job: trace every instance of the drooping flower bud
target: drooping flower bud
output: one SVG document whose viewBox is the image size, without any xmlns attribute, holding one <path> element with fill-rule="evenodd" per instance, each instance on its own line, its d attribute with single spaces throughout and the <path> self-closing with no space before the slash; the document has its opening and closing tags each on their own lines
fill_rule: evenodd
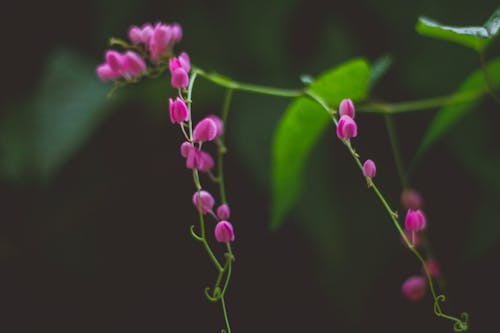
<svg viewBox="0 0 500 333">
<path fill-rule="evenodd" d="M 123 57 L 122 72 L 127 74 L 133 77 L 137 77 L 141 75 L 146 72 L 146 64 L 142 57 L 136 53 L 132 51 L 127 51 Z"/>
<path fill-rule="evenodd" d="M 197 164 L 197 169 L 202 172 L 207 172 L 211 170 L 214 166 L 215 164 L 213 159 L 211 155 L 203 151 L 199 151 L 199 154 Z"/>
<path fill-rule="evenodd" d="M 410 209 L 414 210 L 421 209 L 423 205 L 423 200 L 421 195 L 416 190 L 412 189 L 404 189 L 401 195 L 401 202 L 404 208 L 406 209 Z"/>
<path fill-rule="evenodd" d="M 105 82 L 114 80 L 120 77 L 119 73 L 112 70 L 110 66 L 106 63 L 98 66 L 96 69 L 97 74 L 100 79 Z"/>
<path fill-rule="evenodd" d="M 216 136 L 217 132 L 217 128 L 216 125 L 213 120 L 212 120 L 208 118 L 205 118 L 199 122 L 195 127 L 193 131 L 193 141 L 199 143 L 213 140 Z"/>
<path fill-rule="evenodd" d="M 141 35 L 142 43 L 143 43 L 147 46 L 148 46 L 154 31 L 154 30 L 153 26 L 149 23 L 145 23 L 142 27 L 142 37 Z"/>
<path fill-rule="evenodd" d="M 191 68 L 189 55 L 185 52 L 183 52 L 177 57 L 173 57 L 169 59 L 169 68 L 172 74 L 176 69 L 182 68 L 188 74 Z"/>
<path fill-rule="evenodd" d="M 181 156 L 182 156 L 185 158 L 187 158 L 189 153 L 191 150 L 191 149 L 195 149 L 191 143 L 187 141 L 186 141 L 182 143 L 180 147 Z"/>
<path fill-rule="evenodd" d="M 138 44 L 143 42 L 142 35 L 142 29 L 136 26 L 132 26 L 129 28 L 128 35 L 128 36 L 130 40 L 133 44 Z"/>
<path fill-rule="evenodd" d="M 353 103 L 351 99 L 343 99 L 340 104 L 339 107 L 340 116 L 346 115 L 354 119 L 355 115 L 355 108 Z"/>
<path fill-rule="evenodd" d="M 216 127 L 216 138 L 220 137 L 223 134 L 224 130 L 224 125 L 222 119 L 215 115 L 210 115 L 205 118 L 210 119 L 215 123 Z"/>
<path fill-rule="evenodd" d="M 183 100 L 179 97 L 178 97 L 174 100 L 170 98 L 169 101 L 169 107 L 170 119 L 172 123 L 179 123 L 190 120 L 189 119 L 189 111 L 187 106 Z"/>
<path fill-rule="evenodd" d="M 371 178 L 375 177 L 376 173 L 376 166 L 374 162 L 368 158 L 363 165 L 363 175 L 366 177 Z"/>
<path fill-rule="evenodd" d="M 218 222 L 215 228 L 215 237 L 218 242 L 227 243 L 234 241 L 235 237 L 233 228 L 230 222 L 226 221 L 221 221 L 219 222 Z"/>
<path fill-rule="evenodd" d="M 201 210 L 202 214 L 205 214 L 212 211 L 214 204 L 214 200 L 210 193 L 206 191 L 202 190 L 199 192 L 195 192 L 193 196 L 192 201 L 196 208 L 200 210 Z"/>
<path fill-rule="evenodd" d="M 421 210 L 414 210 L 408 209 L 407 214 L 405 220 L 405 226 L 406 230 L 414 232 L 415 231 L 419 231 L 423 230 L 426 226 L 426 220 L 425 216 Z"/>
<path fill-rule="evenodd" d="M 171 25 L 172 37 L 173 41 L 176 43 L 180 42 L 181 38 L 182 40 L 183 33 L 182 29 L 180 25 L 176 23 L 175 23 Z"/>
<path fill-rule="evenodd" d="M 184 69 L 178 67 L 175 71 L 171 72 L 171 85 L 172 87 L 177 89 L 182 88 L 187 88 L 189 83 L 189 77 L 187 73 Z"/>
<path fill-rule="evenodd" d="M 230 209 L 228 205 L 226 204 L 222 204 L 224 205 L 220 205 L 217 209 L 217 217 L 221 220 L 226 220 L 230 218 Z"/>
<path fill-rule="evenodd" d="M 425 296 L 426 288 L 427 286 L 425 278 L 421 276 L 412 276 L 407 279 L 402 285 L 401 290 L 405 298 L 413 302 L 420 300 Z"/>
<path fill-rule="evenodd" d="M 352 138 L 357 136 L 357 125 L 354 120 L 350 117 L 346 115 L 343 115 L 338 122 L 337 128 L 336 132 L 339 139 L 343 140 Z"/>
<path fill-rule="evenodd" d="M 436 277 L 440 275 L 440 268 L 437 261 L 436 260 L 431 258 L 431 259 L 426 260 L 426 264 L 428 269 L 431 276 L 432 277 Z M 425 270 L 423 266 L 422 269 L 422 273 L 425 274 Z"/>
</svg>

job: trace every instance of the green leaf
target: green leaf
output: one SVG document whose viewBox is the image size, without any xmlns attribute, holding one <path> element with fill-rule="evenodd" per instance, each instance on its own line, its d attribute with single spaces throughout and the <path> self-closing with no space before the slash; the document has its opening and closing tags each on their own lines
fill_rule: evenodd
<svg viewBox="0 0 500 333">
<path fill-rule="evenodd" d="M 425 17 L 420 17 L 417 22 L 416 31 L 422 35 L 453 42 L 472 48 L 478 52 L 482 52 L 496 35 L 500 25 L 500 7 L 497 9 L 483 26 L 467 26 L 463 27 L 447 26 Z"/>
<path fill-rule="evenodd" d="M 301 174 L 310 151 L 321 135 L 329 122 L 330 118 L 327 112 L 317 103 L 305 97 L 300 97 L 293 101 L 280 121 L 274 136 L 272 151 L 272 205 L 271 228 L 276 230 L 282 223 L 284 218 L 296 201 L 300 193 L 301 185 Z M 329 106 L 336 106 L 344 98 L 350 98 L 354 100 L 359 100 L 365 98 L 368 90 L 368 82 L 370 73 L 367 61 L 360 59 L 355 59 L 324 73 L 315 81 L 311 83 L 310 89 L 323 98 Z"/>
<path fill-rule="evenodd" d="M 393 61 L 392 57 L 389 55 L 385 55 L 376 59 L 371 66 L 371 70 L 369 79 L 369 83 L 370 91 L 374 87 L 377 82 L 385 75 L 391 66 Z"/>
<path fill-rule="evenodd" d="M 441 109 L 432 120 L 427 130 L 417 151 L 416 158 L 419 158 L 434 143 L 442 136 L 454 125 L 461 119 L 480 102 L 480 97 L 485 95 L 487 91 L 486 84 L 482 70 L 477 70 L 470 75 L 462 84 L 452 97 L 449 105 Z M 491 78 L 494 89 L 500 88 L 500 58 L 498 58 L 488 64 L 487 69 Z M 473 99 L 469 97 L 478 97 Z"/>
<path fill-rule="evenodd" d="M 93 65 L 86 62 L 78 56 L 66 51 L 59 51 L 53 55 L 48 63 L 39 87 L 31 101 L 10 111 L 0 126 L 0 176 L 13 181 L 48 181 L 86 140 L 104 117 L 106 104 L 109 104 L 106 94 L 109 87 L 105 85 L 96 78 Z"/>
</svg>

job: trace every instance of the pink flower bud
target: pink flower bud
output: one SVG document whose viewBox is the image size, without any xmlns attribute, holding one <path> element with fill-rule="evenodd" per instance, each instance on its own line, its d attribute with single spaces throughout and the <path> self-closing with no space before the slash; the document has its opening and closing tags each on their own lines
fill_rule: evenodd
<svg viewBox="0 0 500 333">
<path fill-rule="evenodd" d="M 224 129 L 223 121 L 218 116 L 214 115 L 210 115 L 205 118 L 211 119 L 215 123 L 216 127 L 216 138 L 220 137 L 223 133 Z"/>
<path fill-rule="evenodd" d="M 120 77 L 120 74 L 112 70 L 110 66 L 106 63 L 98 66 L 96 70 L 98 76 L 101 80 L 105 82 L 109 81 L 114 80 Z"/>
<path fill-rule="evenodd" d="M 339 107 L 339 111 L 341 116 L 346 115 L 352 118 L 356 117 L 355 116 L 355 108 L 353 103 L 351 99 L 343 99 L 340 104 Z"/>
<path fill-rule="evenodd" d="M 339 139 L 343 140 L 352 138 L 357 136 L 357 125 L 354 120 L 350 117 L 346 115 L 343 115 L 338 122 L 337 129 L 337 135 Z"/>
<path fill-rule="evenodd" d="M 405 226 L 406 230 L 414 232 L 415 231 L 419 231 L 423 230 L 426 226 L 426 220 L 425 216 L 421 210 L 414 210 L 408 209 L 408 211 L 405 220 Z"/>
<path fill-rule="evenodd" d="M 199 142 L 199 143 L 213 140 L 216 136 L 217 132 L 217 128 L 216 125 L 213 120 L 206 118 L 202 120 L 196 125 L 196 126 L 193 131 L 193 141 L 195 142 Z"/>
<path fill-rule="evenodd" d="M 149 45 L 149 43 L 153 34 L 154 28 L 153 30 L 153 26 L 149 23 L 147 23 L 143 25 L 141 33 L 141 40 L 145 45 Z"/>
<path fill-rule="evenodd" d="M 175 43 L 177 43 L 181 41 L 183 34 L 183 33 L 182 29 L 180 25 L 176 23 L 172 24 L 174 25 L 171 25 L 172 34 L 172 38 Z"/>
<path fill-rule="evenodd" d="M 403 295 L 410 301 L 414 302 L 420 300 L 425 296 L 426 288 L 427 287 L 425 278 L 421 276 L 412 276 L 407 279 L 403 284 L 401 288 Z"/>
<path fill-rule="evenodd" d="M 406 237 L 413 245 L 416 248 L 420 247 L 422 240 L 420 233 L 407 230 L 404 230 Z M 406 248 L 407 246 L 407 245 L 403 238 L 401 236 L 401 241 Z"/>
<path fill-rule="evenodd" d="M 191 143 L 187 141 L 186 141 L 181 144 L 180 149 L 181 155 L 185 158 L 187 158 L 189 153 L 192 149 L 195 149 Z"/>
<path fill-rule="evenodd" d="M 230 222 L 226 221 L 222 221 L 218 222 L 215 228 L 215 237 L 218 242 L 227 243 L 234 241 L 235 237 L 234 233 L 233 228 Z"/>
<path fill-rule="evenodd" d="M 206 191 L 202 190 L 199 192 L 195 192 L 192 198 L 193 205 L 198 208 L 197 209 L 201 210 L 202 214 L 205 214 L 212 211 L 214 204 L 214 200 L 210 193 Z"/>
<path fill-rule="evenodd" d="M 224 205 L 220 205 L 217 209 L 217 215 L 220 220 L 226 220 L 230 218 L 230 209 L 228 205 L 226 204 L 222 204 Z"/>
<path fill-rule="evenodd" d="M 174 100 L 170 98 L 169 101 L 169 108 L 170 118 L 172 123 L 180 123 L 189 119 L 189 111 L 187 106 L 183 100 L 179 97 L 178 97 Z"/>
<path fill-rule="evenodd" d="M 422 208 L 423 204 L 423 201 L 421 195 L 416 190 L 412 189 L 404 189 L 401 195 L 401 202 L 404 208 L 409 209 L 416 210 Z"/>
<path fill-rule="evenodd" d="M 196 169 L 202 172 L 207 172 L 213 168 L 215 163 L 211 155 L 198 149 L 192 146 L 191 149 L 187 150 L 186 167 L 189 169 Z"/>
<path fill-rule="evenodd" d="M 180 68 L 182 68 L 187 74 L 190 70 L 190 59 L 187 53 L 183 52 L 178 56 L 180 57 L 173 57 L 169 59 L 169 68 L 172 74 L 176 70 Z"/>
<path fill-rule="evenodd" d="M 130 41 L 134 44 L 138 44 L 143 42 L 142 35 L 142 29 L 136 26 L 131 26 L 129 29 L 128 34 Z"/>
<path fill-rule="evenodd" d="M 187 88 L 189 83 L 189 78 L 187 73 L 184 69 L 180 68 L 178 68 L 173 72 L 171 74 L 171 84 L 173 88 Z"/>
<path fill-rule="evenodd" d="M 108 50 L 105 55 L 106 62 L 110 67 L 112 70 L 118 73 L 121 73 L 123 64 L 123 55 L 116 51 L 112 50 Z"/>
<path fill-rule="evenodd" d="M 430 274 L 432 277 L 436 277 L 440 275 L 440 268 L 436 260 L 434 259 L 428 259 L 426 262 L 426 264 Z M 422 266 L 422 273 L 425 274 L 425 270 Z"/>
<path fill-rule="evenodd" d="M 128 74 L 133 77 L 137 77 L 141 75 L 146 72 L 146 64 L 142 57 L 136 53 L 132 51 L 127 51 L 123 57 L 123 61 L 122 70 L 124 73 Z"/>
<path fill-rule="evenodd" d="M 171 52 L 170 44 L 172 39 L 172 34 L 171 29 L 169 26 L 161 24 L 162 23 L 157 23 L 154 28 L 151 37 L 149 41 L 149 49 L 152 62 L 157 62 L 163 58 Z"/>
<path fill-rule="evenodd" d="M 368 158 L 363 165 L 363 175 L 366 177 L 371 178 L 375 177 L 376 173 L 376 166 L 374 162 Z"/>
</svg>

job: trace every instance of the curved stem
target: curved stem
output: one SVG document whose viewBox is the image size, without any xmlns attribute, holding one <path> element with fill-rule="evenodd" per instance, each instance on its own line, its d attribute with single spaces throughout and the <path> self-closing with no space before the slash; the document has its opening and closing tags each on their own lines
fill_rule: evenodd
<svg viewBox="0 0 500 333">
<path fill-rule="evenodd" d="M 225 322 L 227 330 L 227 333 L 231 333 L 231 328 L 229 322 L 227 311 L 227 310 L 224 297 L 221 298 L 221 303 L 223 311 Z"/>
</svg>

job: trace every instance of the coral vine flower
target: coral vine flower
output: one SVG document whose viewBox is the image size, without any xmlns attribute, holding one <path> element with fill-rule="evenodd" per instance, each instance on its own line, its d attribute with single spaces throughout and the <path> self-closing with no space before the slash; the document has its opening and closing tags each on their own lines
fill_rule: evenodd
<svg viewBox="0 0 500 333">
<path fill-rule="evenodd" d="M 196 142 L 202 143 L 203 142 L 210 141 L 214 140 L 217 134 L 217 127 L 215 123 L 212 119 L 208 118 L 205 118 L 199 122 L 196 126 L 193 131 L 193 141 Z"/>
<path fill-rule="evenodd" d="M 419 231 L 423 230 L 426 226 L 426 220 L 425 216 L 421 210 L 416 210 L 408 209 L 408 211 L 405 220 L 405 226 L 406 230 L 414 232 L 415 231 Z"/>
<path fill-rule="evenodd" d="M 407 279 L 403 284 L 401 288 L 403 295 L 410 301 L 414 302 L 420 300 L 425 296 L 426 288 L 427 287 L 425 278 L 421 276 L 412 276 Z"/>
<path fill-rule="evenodd" d="M 196 192 L 193 194 L 192 201 L 194 205 L 197 209 L 201 210 L 202 214 L 205 214 L 212 211 L 215 202 L 212 196 L 209 192 L 202 190 L 200 192 Z"/>
<path fill-rule="evenodd" d="M 215 232 L 215 237 L 218 242 L 227 243 L 234 241 L 235 237 L 233 228 L 230 222 L 226 221 L 221 221 L 216 224 L 214 234 Z"/>
<path fill-rule="evenodd" d="M 355 115 L 355 108 L 353 103 L 351 99 L 343 99 L 340 104 L 339 107 L 339 111 L 341 116 L 346 115 L 354 119 Z"/>
<path fill-rule="evenodd" d="M 170 118 L 172 123 L 179 123 L 190 120 L 189 119 L 189 111 L 187 106 L 183 100 L 179 97 L 178 97 L 174 100 L 170 98 L 169 101 L 169 110 Z"/>
<path fill-rule="evenodd" d="M 349 139 L 357 136 L 357 125 L 355 121 L 350 117 L 347 115 L 343 115 L 338 122 L 337 129 L 336 133 L 337 133 L 338 138 L 342 140 Z"/>
<path fill-rule="evenodd" d="M 363 165 L 363 175 L 366 177 L 371 178 L 375 177 L 376 173 L 376 166 L 374 162 L 368 158 Z"/>
</svg>

